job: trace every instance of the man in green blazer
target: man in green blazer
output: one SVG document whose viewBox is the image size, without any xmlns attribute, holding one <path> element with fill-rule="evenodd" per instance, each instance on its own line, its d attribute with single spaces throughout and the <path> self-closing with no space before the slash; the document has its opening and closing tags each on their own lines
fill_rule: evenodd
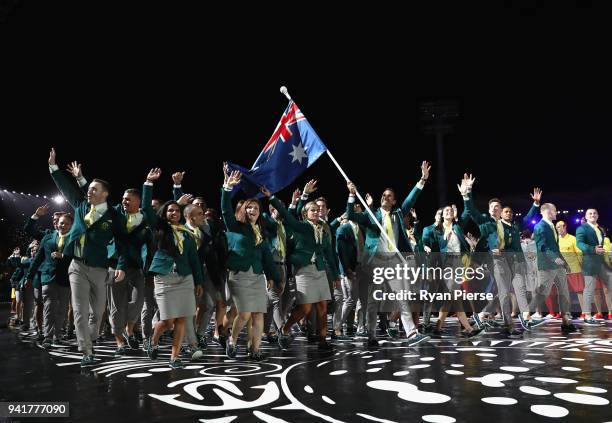
<svg viewBox="0 0 612 423">
<path fill-rule="evenodd" d="M 488 214 L 479 212 L 475 205 L 472 190 L 475 179 L 470 175 L 465 174 L 459 189 L 464 199 L 464 206 L 470 217 L 478 226 L 481 234 L 479 242 L 476 248 L 480 251 L 488 251 L 491 255 L 494 276 L 498 291 L 496 299 L 488 304 L 480 315 L 474 315 L 477 325 L 482 326 L 481 316 L 496 309 L 499 302 L 504 322 L 504 334 L 511 337 L 517 337 L 522 334 L 514 328 L 512 317 L 512 305 L 510 291 L 513 286 L 518 303 L 521 307 L 520 321 L 525 330 L 529 329 L 527 321 L 530 315 L 527 303 L 524 258 L 520 244 L 520 229 L 512 224 L 512 209 L 508 207 L 502 207 L 501 201 L 496 198 L 489 200 L 489 207 Z M 523 221 L 529 220 L 538 211 L 542 191 L 536 187 L 532 196 L 534 203 Z M 533 320 L 531 325 L 544 323 Z M 502 210 L 506 210 L 504 219 L 502 215 Z"/>
<path fill-rule="evenodd" d="M 95 364 L 92 342 L 98 332 L 102 317 L 106 304 L 106 285 L 115 282 L 120 282 L 124 279 L 127 266 L 125 247 L 126 229 L 117 212 L 108 202 L 109 185 L 105 180 L 95 179 L 89 184 L 86 193 L 71 181 L 57 166 L 55 149 L 51 149 L 48 163 L 52 178 L 60 191 L 73 208 L 74 222 L 64 247 L 65 254 L 73 258 L 68 270 L 71 289 L 71 297 L 79 350 L 83 352 L 82 367 Z M 109 273 L 108 245 L 115 243 L 118 253 L 117 266 L 115 272 Z M 76 162 L 71 164 L 70 172 L 74 174 L 78 166 Z"/>
<path fill-rule="evenodd" d="M 152 235 L 149 229 L 153 221 L 155 212 L 151 206 L 153 184 L 161 174 L 161 169 L 155 168 L 150 170 L 143 185 L 141 201 L 141 194 L 138 190 L 133 188 L 125 190 L 121 203 L 114 206 L 118 220 L 125 229 L 125 257 L 126 261 L 125 278 L 121 281 L 108 285 L 107 291 L 109 318 L 111 325 L 111 329 L 117 344 L 116 356 L 126 355 L 128 346 L 134 350 L 139 348 L 139 343 L 134 334 L 134 327 L 141 312 L 144 301 L 144 263 L 147 253 L 146 249 Z M 115 243 L 111 243 L 108 248 L 108 256 L 110 260 L 109 272 L 114 272 L 118 261 L 118 252 Z M 70 166 L 80 188 L 84 188 L 87 184 L 79 164 L 76 163 Z"/>
<path fill-rule="evenodd" d="M 591 305 L 593 301 L 597 277 L 607 286 L 608 304 L 612 304 L 612 278 L 611 269 L 607 267 L 610 262 L 609 257 L 606 264 L 605 255 L 604 242 L 607 235 L 604 229 L 598 223 L 598 210 L 591 208 L 586 210 L 585 216 L 586 222 L 576 229 L 576 239 L 578 248 L 583 252 L 582 271 L 585 279 L 584 298 L 584 307 L 583 311 L 585 315 L 584 323 L 588 325 L 598 325 L 597 321 L 591 316 Z"/>
<path fill-rule="evenodd" d="M 558 243 L 558 235 L 552 221 L 556 219 L 557 211 L 555 205 L 551 203 L 544 203 L 541 207 L 542 220 L 535 225 L 534 234 L 537 250 L 538 285 L 533 297 L 529 305 L 529 310 L 533 311 L 543 303 L 550 292 L 552 285 L 556 281 L 559 298 L 559 308 L 562 315 L 562 321 L 561 328 L 562 332 L 572 332 L 576 331 L 576 327 L 571 323 L 570 306 L 570 296 L 568 288 L 566 273 L 567 264 L 561 255 Z M 535 326 L 528 323 L 525 330 L 529 330 Z"/>
<path fill-rule="evenodd" d="M 395 208 L 396 198 L 394 190 L 386 188 L 381 197 L 381 206 L 373 212 L 377 221 L 385 230 L 386 236 L 381 236 L 381 232 L 378 226 L 366 212 L 356 213 L 354 209 L 356 187 L 352 182 L 348 182 L 349 196 L 347 204 L 347 218 L 363 226 L 366 233 L 364 254 L 362 263 L 366 264 L 364 275 L 368 275 L 368 295 L 367 314 L 368 346 L 375 346 L 379 344 L 376 338 L 376 321 L 380 302 L 373 299 L 374 291 L 382 288 L 369 280 L 375 267 L 395 267 L 399 262 L 396 255 L 398 251 L 402 254 L 411 254 L 407 261 L 409 266 L 416 267 L 416 260 L 406 232 L 403 216 L 409 214 L 426 183 L 429 176 L 430 164 L 424 160 L 421 165 L 421 177 L 399 208 Z M 401 317 L 407 337 L 407 344 L 414 345 L 428 341 L 429 337 L 419 333 L 412 317 L 408 301 L 398 301 L 401 311 Z M 416 282 L 407 287 L 407 281 L 401 280 L 388 281 L 387 288 L 392 292 L 400 292 L 408 288 L 414 289 Z"/>
<path fill-rule="evenodd" d="M 213 340 L 225 348 L 229 321 L 226 317 L 228 299 L 226 295 L 227 272 L 226 261 L 228 253 L 227 238 L 222 226 L 217 219 L 204 218 L 198 229 L 202 241 L 198 252 L 201 262 L 205 266 L 206 280 L 204 289 L 205 293 L 198 301 L 196 314 L 197 334 L 200 348 L 204 349 L 207 343 L 206 338 L 206 332 L 210 318 L 214 311 L 216 325 L 213 336 Z M 184 194 L 182 187 L 185 171 L 172 173 L 174 199 L 182 208 L 189 204 L 200 207 L 205 216 L 208 209 L 207 203 L 203 197 L 194 197 L 189 194 Z M 209 305 L 212 300 L 213 306 Z"/>
<path fill-rule="evenodd" d="M 72 224 L 72 215 L 64 214 L 57 222 L 57 231 L 47 234 L 41 241 L 40 246 L 27 274 L 27 280 L 32 281 L 39 273 L 42 285 L 43 317 L 44 339 L 41 346 L 47 349 L 51 347 L 52 343 L 59 344 L 61 336 L 61 328 L 67 315 L 70 298 L 70 287 L 68 275 L 68 269 L 71 258 L 63 254 L 63 248 Z"/>
</svg>

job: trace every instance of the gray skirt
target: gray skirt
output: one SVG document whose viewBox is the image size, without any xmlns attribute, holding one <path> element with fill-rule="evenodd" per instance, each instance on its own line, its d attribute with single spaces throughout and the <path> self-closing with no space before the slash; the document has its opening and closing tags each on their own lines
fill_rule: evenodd
<svg viewBox="0 0 612 423">
<path fill-rule="evenodd" d="M 193 276 L 191 274 L 187 276 L 181 276 L 175 273 L 164 275 L 154 275 L 154 292 L 160 315 L 160 320 L 167 320 L 177 318 L 194 316 L 196 313 L 196 307 Z"/>
<path fill-rule="evenodd" d="M 318 270 L 314 264 L 310 264 L 299 269 L 295 274 L 296 288 L 296 304 L 312 304 L 324 301 L 331 300 L 330 288 L 325 270 Z"/>
<path fill-rule="evenodd" d="M 248 271 L 229 271 L 228 287 L 231 298 L 236 307 L 238 312 L 258 312 L 265 313 L 267 310 L 267 282 L 264 274 L 255 274 L 250 267 Z"/>
</svg>

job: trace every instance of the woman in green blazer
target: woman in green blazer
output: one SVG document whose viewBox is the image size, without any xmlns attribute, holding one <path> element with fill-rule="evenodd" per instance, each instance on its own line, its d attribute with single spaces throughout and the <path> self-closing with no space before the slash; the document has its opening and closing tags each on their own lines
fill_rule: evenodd
<svg viewBox="0 0 612 423">
<path fill-rule="evenodd" d="M 232 207 L 231 200 L 231 191 L 240 182 L 241 176 L 240 172 L 235 171 L 226 175 L 221 195 L 222 215 L 227 228 L 228 250 L 227 266 L 229 271 L 228 288 L 238 313 L 233 322 L 231 336 L 226 345 L 226 353 L 228 357 L 235 358 L 237 351 L 237 343 L 240 333 L 246 324 L 250 321 L 252 326 L 248 333 L 248 358 L 258 361 L 262 360 L 263 356 L 259 350 L 260 343 L 263 330 L 264 314 L 267 310 L 267 290 L 272 284 L 266 280 L 276 280 L 276 286 L 280 286 L 280 278 L 274 263 L 270 245 L 264 238 L 261 222 L 261 205 L 258 199 L 253 198 L 245 200 L 239 203 L 235 212 Z"/>
<path fill-rule="evenodd" d="M 170 368 L 180 368 L 184 365 L 178 357 L 180 353 L 182 341 L 185 333 L 185 320 L 195 315 L 196 307 L 194 292 L 199 298 L 203 293 L 203 286 L 204 278 L 201 264 L 197 254 L 197 246 L 188 229 L 180 224 L 181 214 L 179 205 L 174 201 L 168 201 L 159 209 L 156 221 L 152 226 L 156 231 L 156 240 L 157 248 L 148 271 L 154 275 L 154 291 L 160 314 L 160 319 L 155 326 L 153 337 L 147 351 L 150 358 L 155 359 L 157 355 L 159 339 L 163 332 L 174 327 L 172 351 L 170 361 Z"/>
<path fill-rule="evenodd" d="M 303 221 L 298 221 L 267 189 L 261 188 L 264 195 L 270 198 L 271 205 L 276 208 L 286 224 L 294 232 L 295 246 L 288 260 L 295 268 L 296 292 L 296 306 L 288 320 L 282 328 L 278 338 L 281 349 L 287 349 L 292 340 L 289 330 L 293 325 L 309 313 L 312 307 L 316 307 L 319 344 L 319 350 L 331 350 L 332 346 L 326 341 L 327 329 L 327 301 L 331 300 L 331 295 L 326 270 L 326 264 L 337 289 L 340 285 L 339 273 L 336 264 L 330 236 L 324 229 L 320 218 L 318 205 L 313 201 L 306 204 L 302 210 Z"/>
</svg>

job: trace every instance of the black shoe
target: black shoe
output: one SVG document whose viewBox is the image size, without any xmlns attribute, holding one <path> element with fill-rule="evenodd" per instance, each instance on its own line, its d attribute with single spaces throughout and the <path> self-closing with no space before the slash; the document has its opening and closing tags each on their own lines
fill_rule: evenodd
<svg viewBox="0 0 612 423">
<path fill-rule="evenodd" d="M 46 349 L 50 349 L 52 346 L 52 340 L 49 338 L 45 338 L 42 343 L 42 347 Z"/>
<path fill-rule="evenodd" d="M 186 367 L 180 358 L 177 358 L 173 360 L 171 359 L 169 362 L 169 367 L 171 367 L 173 369 L 180 369 Z"/>
<path fill-rule="evenodd" d="M 95 365 L 95 359 L 93 355 L 84 355 L 82 358 L 81 363 L 81 367 L 85 367 Z"/>
<path fill-rule="evenodd" d="M 278 341 L 278 336 L 276 335 L 266 334 L 264 339 L 269 343 L 272 344 L 276 344 Z"/>
<path fill-rule="evenodd" d="M 591 326 L 597 326 L 600 324 L 592 317 L 588 318 L 584 318 L 583 320 L 583 324 Z"/>
<path fill-rule="evenodd" d="M 464 332 L 464 336 L 467 338 L 475 338 L 479 336 L 484 334 L 484 328 L 473 328 L 471 329 L 473 330 Z"/>
<path fill-rule="evenodd" d="M 253 352 L 249 353 L 248 357 L 250 360 L 257 361 L 262 361 L 266 359 L 265 355 L 263 354 L 259 351 L 255 352 Z"/>
<path fill-rule="evenodd" d="M 30 327 L 28 323 L 25 323 L 21 325 L 20 328 L 21 331 L 25 332 L 30 330 Z"/>
<path fill-rule="evenodd" d="M 291 334 L 286 335 L 281 332 L 278 337 L 278 344 L 282 351 L 283 350 L 287 350 L 293 340 L 293 338 Z"/>
<path fill-rule="evenodd" d="M 138 349 L 139 347 L 139 343 L 135 336 L 134 335 L 130 336 L 129 336 L 125 333 L 124 332 L 123 336 L 127 343 L 131 349 Z"/>
<path fill-rule="evenodd" d="M 126 345 L 121 345 L 115 350 L 114 355 L 115 356 L 123 356 L 127 354 L 127 349 Z"/>
<path fill-rule="evenodd" d="M 236 357 L 237 351 L 237 347 L 228 342 L 227 341 L 226 348 L 226 354 L 228 358 L 232 359 Z"/>
<path fill-rule="evenodd" d="M 377 339 L 375 338 L 369 338 L 367 341 L 367 346 L 368 348 L 377 347 L 379 346 L 379 343 Z"/>
<path fill-rule="evenodd" d="M 408 346 L 415 346 L 422 343 L 428 342 L 431 338 L 431 337 L 417 332 L 416 334 L 411 337 L 406 339 L 404 342 L 408 344 Z"/>
<path fill-rule="evenodd" d="M 565 333 L 576 332 L 577 330 L 576 326 L 575 326 L 571 323 L 567 323 L 569 324 L 562 324 L 561 327 L 561 331 Z"/>
<path fill-rule="evenodd" d="M 198 335 L 197 337 L 198 341 L 198 346 L 201 350 L 205 350 L 207 347 L 207 341 L 206 336 L 202 335 Z"/>
<path fill-rule="evenodd" d="M 326 341 L 319 341 L 318 346 L 318 350 L 320 351 L 324 351 L 328 352 L 333 350 L 334 346 Z"/>
<path fill-rule="evenodd" d="M 147 355 L 148 357 L 153 360 L 156 360 L 158 355 L 158 345 L 154 345 L 150 343 L 148 344 Z"/>
<path fill-rule="evenodd" d="M 226 349 L 227 343 L 227 337 L 223 335 L 218 336 L 220 337 L 213 337 L 213 342 L 217 343 L 219 345 L 224 349 Z"/>
</svg>

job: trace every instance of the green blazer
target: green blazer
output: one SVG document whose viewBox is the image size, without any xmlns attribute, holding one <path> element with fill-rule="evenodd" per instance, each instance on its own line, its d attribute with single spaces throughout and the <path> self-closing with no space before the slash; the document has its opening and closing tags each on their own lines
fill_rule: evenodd
<svg viewBox="0 0 612 423">
<path fill-rule="evenodd" d="M 85 193 L 80 189 L 60 170 L 55 170 L 51 175 L 58 188 L 72 207 L 74 212 L 74 221 L 64 248 L 66 255 L 73 255 L 75 243 L 79 241 L 83 234 L 86 238 L 82 260 L 91 267 L 109 268 L 108 245 L 114 240 L 118 253 L 118 260 L 117 269 L 126 270 L 127 266 L 125 255 L 125 237 L 127 233 L 115 209 L 109 203 L 107 210 L 102 217 L 88 228 L 83 218 L 89 211 L 90 207 L 87 202 Z"/>
<path fill-rule="evenodd" d="M 36 255 L 31 265 L 26 278 L 33 278 L 39 272 L 42 285 L 46 285 L 52 283 L 56 283 L 62 286 L 70 286 L 68 276 L 68 268 L 71 261 L 71 257 L 65 255 L 60 259 L 56 259 L 51 256 L 53 252 L 58 251 L 57 245 L 59 234 L 56 230 L 55 232 L 45 236 L 41 241 Z"/>
<path fill-rule="evenodd" d="M 157 249 L 153 257 L 149 272 L 154 274 L 165 275 L 170 274 L 173 270 L 174 265 L 176 264 L 176 272 L 181 276 L 193 275 L 194 283 L 201 286 L 204 282 L 203 268 L 197 254 L 197 247 L 194 239 L 187 232 L 181 232 L 184 238 L 183 249 L 183 253 L 179 254 L 175 257 L 163 250 Z"/>
<path fill-rule="evenodd" d="M 364 254 L 364 262 L 369 264 L 377 251 L 380 238 L 380 230 L 376 224 L 366 211 L 358 213 L 354 211 L 354 202 L 347 202 L 347 215 L 348 219 L 354 221 L 363 226 L 366 230 L 366 236 Z M 403 253 L 409 253 L 413 252 L 407 236 L 403 218 L 404 214 L 409 213 L 411 208 L 413 208 L 422 190 L 415 186 L 403 202 L 401 207 L 391 211 L 396 217 L 400 225 L 399 232 L 399 239 L 397 243 L 398 250 Z M 382 224 L 382 214 L 380 208 L 374 211 L 377 221 Z"/>
<path fill-rule="evenodd" d="M 151 240 L 152 234 L 149 227 L 155 223 L 157 217 L 155 212 L 151 206 L 152 194 L 152 185 L 144 183 L 143 186 L 141 200 L 141 212 L 143 216 L 142 222 L 137 226 L 133 228 L 131 232 L 127 233 L 127 214 L 120 203 L 114 207 L 117 213 L 117 217 L 123 227 L 126 228 L 125 235 L 125 259 L 129 268 L 144 269 L 145 262 L 147 254 L 147 246 Z M 114 259 L 118 259 L 118 254 L 116 245 L 113 241 L 108 247 L 108 256 Z"/>
<path fill-rule="evenodd" d="M 431 236 L 435 238 L 435 244 L 439 249 L 436 251 L 432 249 L 432 252 L 436 252 L 440 253 L 439 261 L 443 266 L 446 261 L 446 258 L 448 242 L 444 235 L 443 231 L 439 230 L 434 226 L 433 230 L 431 232 Z M 459 240 L 460 246 L 460 254 L 464 254 L 470 252 L 469 244 L 467 242 L 463 231 L 460 224 L 456 221 L 453 225 L 453 229 Z"/>
<path fill-rule="evenodd" d="M 21 278 L 18 285 L 20 289 L 23 289 L 26 282 L 28 278 L 32 278 L 32 288 L 39 288 L 41 285 L 41 276 L 40 272 L 32 272 L 30 277 L 29 271 L 34 261 L 34 258 L 29 257 L 21 261 L 20 266 L 23 270 Z"/>
<path fill-rule="evenodd" d="M 496 220 L 487 213 L 481 213 L 475 206 L 472 193 L 470 193 L 467 200 L 464 200 L 464 211 L 468 213 L 470 218 L 478 225 L 481 236 L 476 247 L 476 251 L 490 251 L 497 248 L 498 243 L 497 226 Z M 539 211 L 539 207 L 533 204 L 528 212 L 522 220 L 522 224 L 518 225 L 514 223 L 510 225 L 502 223 L 504 231 L 504 240 L 505 246 L 503 251 L 509 253 L 513 253 L 513 257 L 517 260 L 525 262 L 520 240 L 520 232 L 537 213 Z"/>
<path fill-rule="evenodd" d="M 551 270 L 558 269 L 560 266 L 555 263 L 555 258 L 562 258 L 557 240 L 554 231 L 551 226 L 542 219 L 534 228 L 534 234 L 537 250 L 537 264 L 538 270 Z"/>
<path fill-rule="evenodd" d="M 339 275 L 335 256 L 332 249 L 331 239 L 328 232 L 324 230 L 323 242 L 319 244 L 315 239 L 314 228 L 310 223 L 297 220 L 282 204 L 277 198 L 271 197 L 270 202 L 278 211 L 286 225 L 293 231 L 294 236 L 295 246 L 289 258 L 290 263 L 296 267 L 296 270 L 311 263 L 311 258 L 315 255 L 315 265 L 318 270 L 327 270 L 332 280 L 338 279 Z"/>
<path fill-rule="evenodd" d="M 345 223 L 340 226 L 336 232 L 336 242 L 337 252 L 339 259 L 339 270 L 341 274 L 346 275 L 346 270 L 355 271 L 357 265 L 360 259 L 358 256 L 357 240 L 353 227 L 350 223 Z M 359 229 L 363 231 L 362 227 Z"/>
<path fill-rule="evenodd" d="M 227 228 L 228 252 L 227 266 L 230 271 L 246 271 L 252 267 L 254 274 L 261 274 L 265 272 L 267 279 L 272 279 L 277 285 L 281 284 L 280 276 L 276 267 L 272 256 L 270 244 L 265 241 L 256 246 L 256 239 L 255 234 L 250 224 L 243 223 L 236 220 L 233 208 L 231 202 L 231 193 L 222 188 L 221 197 L 221 208 L 224 221 Z M 264 235 L 262 227 L 262 237 Z"/>
<path fill-rule="evenodd" d="M 604 256 L 595 254 L 595 247 L 599 245 L 603 245 L 603 239 L 601 244 L 599 243 L 596 232 L 588 223 L 585 223 L 576 229 L 576 239 L 578 248 L 583 252 L 582 269 L 583 276 L 594 276 L 599 274 L 604 263 Z M 600 227 L 604 239 L 606 235 Z"/>
</svg>

